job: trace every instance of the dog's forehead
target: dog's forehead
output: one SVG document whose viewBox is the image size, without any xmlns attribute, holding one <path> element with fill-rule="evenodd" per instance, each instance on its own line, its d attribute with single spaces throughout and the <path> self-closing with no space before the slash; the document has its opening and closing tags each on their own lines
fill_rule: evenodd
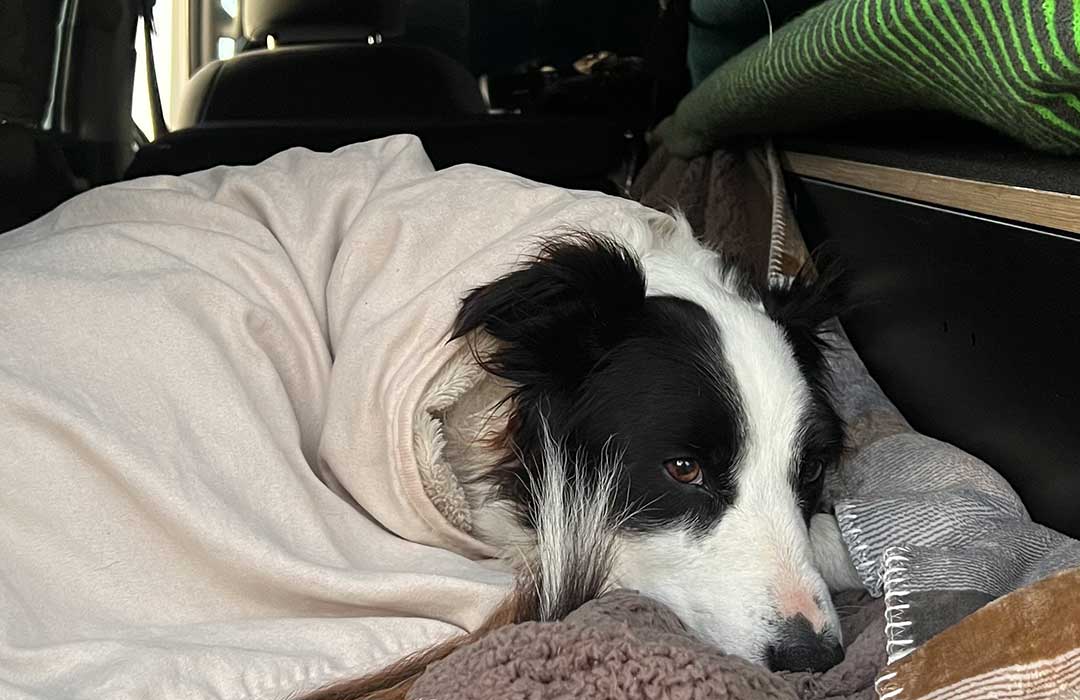
<svg viewBox="0 0 1080 700">
<path fill-rule="evenodd" d="M 742 470 L 768 469 L 768 475 L 784 478 L 795 462 L 807 409 L 811 399 L 810 389 L 783 329 L 761 310 L 754 309 L 744 303 L 745 313 L 736 314 L 726 309 L 717 312 L 716 320 L 721 325 L 725 359 L 744 414 L 746 428 Z"/>
<path fill-rule="evenodd" d="M 745 421 L 743 460 L 745 469 L 768 468 L 770 474 L 783 479 L 793 464 L 802 432 L 802 425 L 812 398 L 808 382 L 797 360 L 792 346 L 783 328 L 769 317 L 760 301 L 743 294 L 734 274 L 720 266 L 715 260 L 699 260 L 697 264 L 680 266 L 675 258 L 659 254 L 644 260 L 649 295 L 668 295 L 691 302 L 703 309 L 718 331 L 717 361 L 724 364 Z"/>
<path fill-rule="evenodd" d="M 718 329 L 709 314 L 696 303 L 674 297 L 665 296 L 648 298 L 629 336 L 610 351 L 602 364 L 591 373 L 579 394 L 578 409 L 601 438 L 616 433 L 631 444 L 659 449 L 686 449 L 733 448 L 741 429 L 740 411 L 721 350 Z"/>
</svg>

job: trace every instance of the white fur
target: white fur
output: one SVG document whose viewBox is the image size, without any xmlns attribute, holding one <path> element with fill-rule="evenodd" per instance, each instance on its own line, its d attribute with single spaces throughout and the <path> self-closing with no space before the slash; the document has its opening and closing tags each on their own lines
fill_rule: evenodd
<svg viewBox="0 0 1080 700">
<path fill-rule="evenodd" d="M 813 550 L 792 483 L 803 418 L 811 396 L 783 331 L 766 314 L 760 303 L 748 301 L 738 293 L 735 274 L 721 266 L 719 256 L 696 241 L 685 219 L 643 209 L 641 217 L 622 217 L 597 225 L 635 253 L 645 269 L 648 295 L 671 295 L 695 302 L 708 312 L 720 329 L 724 355 L 715 361 L 727 363 L 747 419 L 748 432 L 736 472 L 736 500 L 713 528 L 703 535 L 677 525 L 660 531 L 621 536 L 614 558 L 615 581 L 621 586 L 636 589 L 669 605 L 693 631 L 728 652 L 763 662 L 769 646 L 777 642 L 778 626 L 787 618 L 803 614 L 815 628 L 839 640 L 840 626 L 824 580 L 815 565 L 814 557 L 841 555 L 835 547 Z M 541 520 L 550 524 L 550 537 L 538 543 L 540 559 L 557 580 L 565 575 L 561 568 L 567 560 L 557 550 L 578 534 L 570 530 L 566 503 L 548 497 Z M 482 528 L 490 534 L 501 517 L 494 517 Z M 555 454 L 548 465 L 559 462 Z"/>
<path fill-rule="evenodd" d="M 830 514 L 820 513 L 812 517 L 810 525 L 810 538 L 815 564 L 830 589 L 834 591 L 857 590 L 864 588 L 863 582 L 851 559 L 850 554 L 843 540 L 836 517 Z"/>
<path fill-rule="evenodd" d="M 809 405 L 809 390 L 782 329 L 766 315 L 760 303 L 751 303 L 738 293 L 732 272 L 723 268 L 717 255 L 697 242 L 684 218 L 674 216 L 664 226 L 649 221 L 653 236 L 636 231 L 626 243 L 634 247 L 645 269 L 648 294 L 666 294 L 693 301 L 705 309 L 719 326 L 724 356 L 715 360 L 727 363 L 746 416 L 748 429 L 741 458 L 736 467 L 736 500 L 716 526 L 702 537 L 681 529 L 639 535 L 623 541 L 617 561 L 619 583 L 642 591 L 670 605 L 692 629 L 727 651 L 762 662 L 769 646 L 777 642 L 776 629 L 785 618 L 803 614 L 818 632 L 828 632 L 839 640 L 839 623 L 824 580 L 815 567 L 808 533 L 792 484 L 804 412 Z"/>
<path fill-rule="evenodd" d="M 576 597 L 574 586 L 599 596 L 606 588 L 616 545 L 612 516 L 618 472 L 618 456 L 605 452 L 599 481 L 589 484 L 578 478 L 575 464 L 561 445 L 553 441 L 545 423 L 543 430 L 543 467 L 539 483 L 529 484 L 540 506 L 536 524 L 535 580 L 539 580 L 540 620 L 557 619 L 557 613 Z"/>
</svg>

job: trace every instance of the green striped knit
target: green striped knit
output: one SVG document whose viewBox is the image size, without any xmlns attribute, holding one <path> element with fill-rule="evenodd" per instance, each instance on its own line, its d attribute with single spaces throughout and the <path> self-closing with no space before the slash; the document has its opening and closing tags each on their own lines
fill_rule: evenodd
<svg viewBox="0 0 1080 700">
<path fill-rule="evenodd" d="M 1080 154 L 1080 0 L 829 0 L 798 17 L 719 67 L 681 102 L 674 115 L 661 124 L 658 131 L 667 148 L 678 156 L 691 157 L 714 149 L 727 138 L 738 135 L 792 132 L 884 110 L 922 108 L 948 111 L 982 122 L 1035 148 L 1059 153 Z"/>
</svg>

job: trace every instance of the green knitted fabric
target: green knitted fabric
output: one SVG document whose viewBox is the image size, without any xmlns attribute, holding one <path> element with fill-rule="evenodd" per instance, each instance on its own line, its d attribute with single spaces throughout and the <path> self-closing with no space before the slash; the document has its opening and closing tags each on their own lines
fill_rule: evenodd
<svg viewBox="0 0 1080 700">
<path fill-rule="evenodd" d="M 732 136 L 792 132 L 886 110 L 923 108 L 953 112 L 988 125 L 1034 148 L 1065 154 L 1080 153 L 1080 0 L 829 0 L 782 26 L 771 39 L 766 36 L 721 66 L 682 100 L 675 113 L 658 127 L 658 134 L 672 153 L 687 158 L 706 153 Z"/>
</svg>

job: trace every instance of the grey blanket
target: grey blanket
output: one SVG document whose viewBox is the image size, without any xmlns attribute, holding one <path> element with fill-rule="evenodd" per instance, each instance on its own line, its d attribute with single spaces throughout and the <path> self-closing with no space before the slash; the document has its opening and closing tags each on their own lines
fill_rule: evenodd
<svg viewBox="0 0 1080 700">
<path fill-rule="evenodd" d="M 915 432 L 883 394 L 842 336 L 833 364 L 843 390 L 836 393 L 840 411 L 848 420 L 852 444 L 856 446 L 830 485 L 841 530 L 866 589 L 887 602 L 890 660 L 898 659 L 929 638 L 990 601 L 1059 571 L 1080 565 L 1080 542 L 1032 521 L 1018 496 L 997 472 L 981 460 L 953 446 Z"/>
</svg>

